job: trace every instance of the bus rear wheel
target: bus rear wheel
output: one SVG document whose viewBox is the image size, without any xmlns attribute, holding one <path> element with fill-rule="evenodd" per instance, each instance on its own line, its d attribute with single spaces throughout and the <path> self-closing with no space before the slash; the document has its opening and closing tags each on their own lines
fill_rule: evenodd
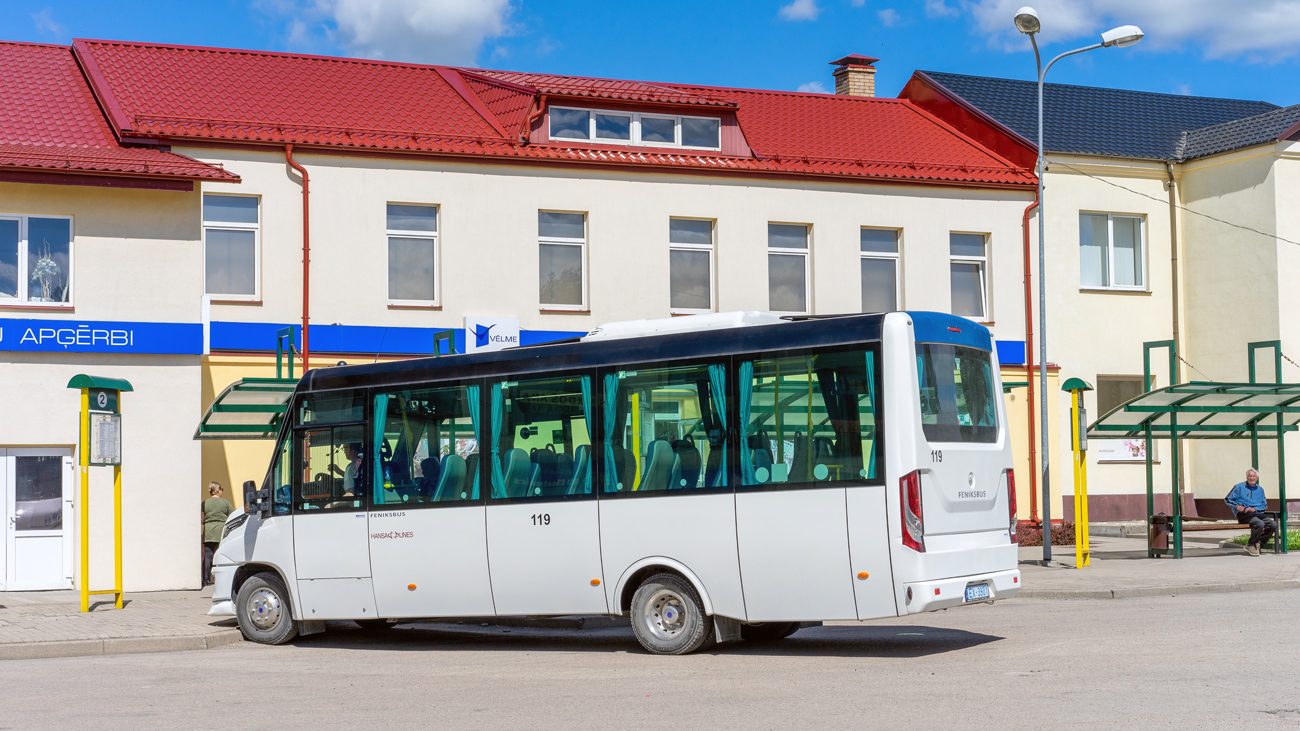
<svg viewBox="0 0 1300 731">
<path fill-rule="evenodd" d="M 799 623 L 795 622 L 769 622 L 762 623 L 745 624 L 741 626 L 741 638 L 747 641 L 760 642 L 781 639 L 792 634 L 800 628 Z"/>
<path fill-rule="evenodd" d="M 246 639 L 265 644 L 282 644 L 294 638 L 297 633 L 297 627 L 292 617 L 288 593 L 278 576 L 270 572 L 262 572 L 246 580 L 239 589 L 236 600 L 236 614 L 238 625 Z"/>
<path fill-rule="evenodd" d="M 714 637 L 713 618 L 705 614 L 702 601 L 692 585 L 680 577 L 666 573 L 653 576 L 642 583 L 633 596 L 631 611 L 634 634 L 642 646 L 652 654 L 671 655 L 688 654 L 712 644 Z"/>
</svg>

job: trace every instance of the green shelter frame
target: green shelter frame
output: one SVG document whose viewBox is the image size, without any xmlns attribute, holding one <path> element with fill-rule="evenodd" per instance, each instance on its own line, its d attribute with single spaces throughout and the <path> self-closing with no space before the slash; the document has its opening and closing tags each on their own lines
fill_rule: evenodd
<svg viewBox="0 0 1300 731">
<path fill-rule="evenodd" d="M 1101 416 L 1088 430 L 1089 437 L 1099 439 L 1144 439 L 1146 449 L 1146 473 L 1148 557 L 1170 556 L 1183 558 L 1183 537 L 1182 490 L 1178 482 L 1179 466 L 1179 441 L 1190 439 L 1251 439 L 1252 467 L 1258 467 L 1259 440 L 1274 439 L 1277 443 L 1277 480 L 1280 503 L 1279 535 L 1282 552 L 1286 552 L 1287 510 L 1284 436 L 1300 429 L 1300 383 L 1287 384 L 1281 381 L 1281 342 L 1277 340 L 1248 343 L 1249 383 L 1189 382 L 1151 390 L 1151 350 L 1168 349 L 1170 383 L 1176 383 L 1177 348 L 1174 340 L 1144 342 L 1144 381 L 1147 391 Z M 1154 477 L 1151 446 L 1153 439 L 1167 439 L 1171 442 L 1172 514 L 1162 521 L 1169 524 L 1169 546 L 1157 548 Z M 1273 349 L 1276 382 L 1269 384 L 1257 383 L 1256 358 L 1257 350 Z"/>
</svg>

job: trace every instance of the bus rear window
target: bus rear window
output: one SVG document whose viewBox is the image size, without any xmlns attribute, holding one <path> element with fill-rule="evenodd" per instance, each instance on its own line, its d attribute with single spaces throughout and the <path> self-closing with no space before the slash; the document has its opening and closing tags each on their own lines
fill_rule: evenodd
<svg viewBox="0 0 1300 731">
<path fill-rule="evenodd" d="M 963 442 L 992 443 L 996 441 L 998 428 L 990 352 L 977 349 L 938 343 L 917 343 L 917 364 L 920 388 L 919 394 L 924 435 L 929 442 Z"/>
</svg>

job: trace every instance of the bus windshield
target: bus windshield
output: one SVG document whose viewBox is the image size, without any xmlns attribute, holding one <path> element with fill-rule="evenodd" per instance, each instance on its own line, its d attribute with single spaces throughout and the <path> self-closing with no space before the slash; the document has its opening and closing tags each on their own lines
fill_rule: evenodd
<svg viewBox="0 0 1300 731">
<path fill-rule="evenodd" d="M 933 442 L 961 442 L 992 443 L 997 440 L 998 426 L 990 352 L 973 348 L 939 343 L 916 343 L 923 432 L 927 440 Z"/>
</svg>

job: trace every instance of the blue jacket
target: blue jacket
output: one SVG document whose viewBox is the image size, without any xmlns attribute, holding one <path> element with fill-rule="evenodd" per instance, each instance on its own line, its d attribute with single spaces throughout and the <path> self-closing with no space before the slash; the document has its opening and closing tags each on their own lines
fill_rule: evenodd
<svg viewBox="0 0 1300 731">
<path fill-rule="evenodd" d="M 1263 511 L 1267 509 L 1267 503 L 1262 486 L 1257 483 L 1253 488 L 1248 486 L 1246 482 L 1241 482 L 1234 486 L 1225 499 L 1225 501 L 1236 514 L 1237 506 L 1252 507 L 1257 511 Z"/>
</svg>

